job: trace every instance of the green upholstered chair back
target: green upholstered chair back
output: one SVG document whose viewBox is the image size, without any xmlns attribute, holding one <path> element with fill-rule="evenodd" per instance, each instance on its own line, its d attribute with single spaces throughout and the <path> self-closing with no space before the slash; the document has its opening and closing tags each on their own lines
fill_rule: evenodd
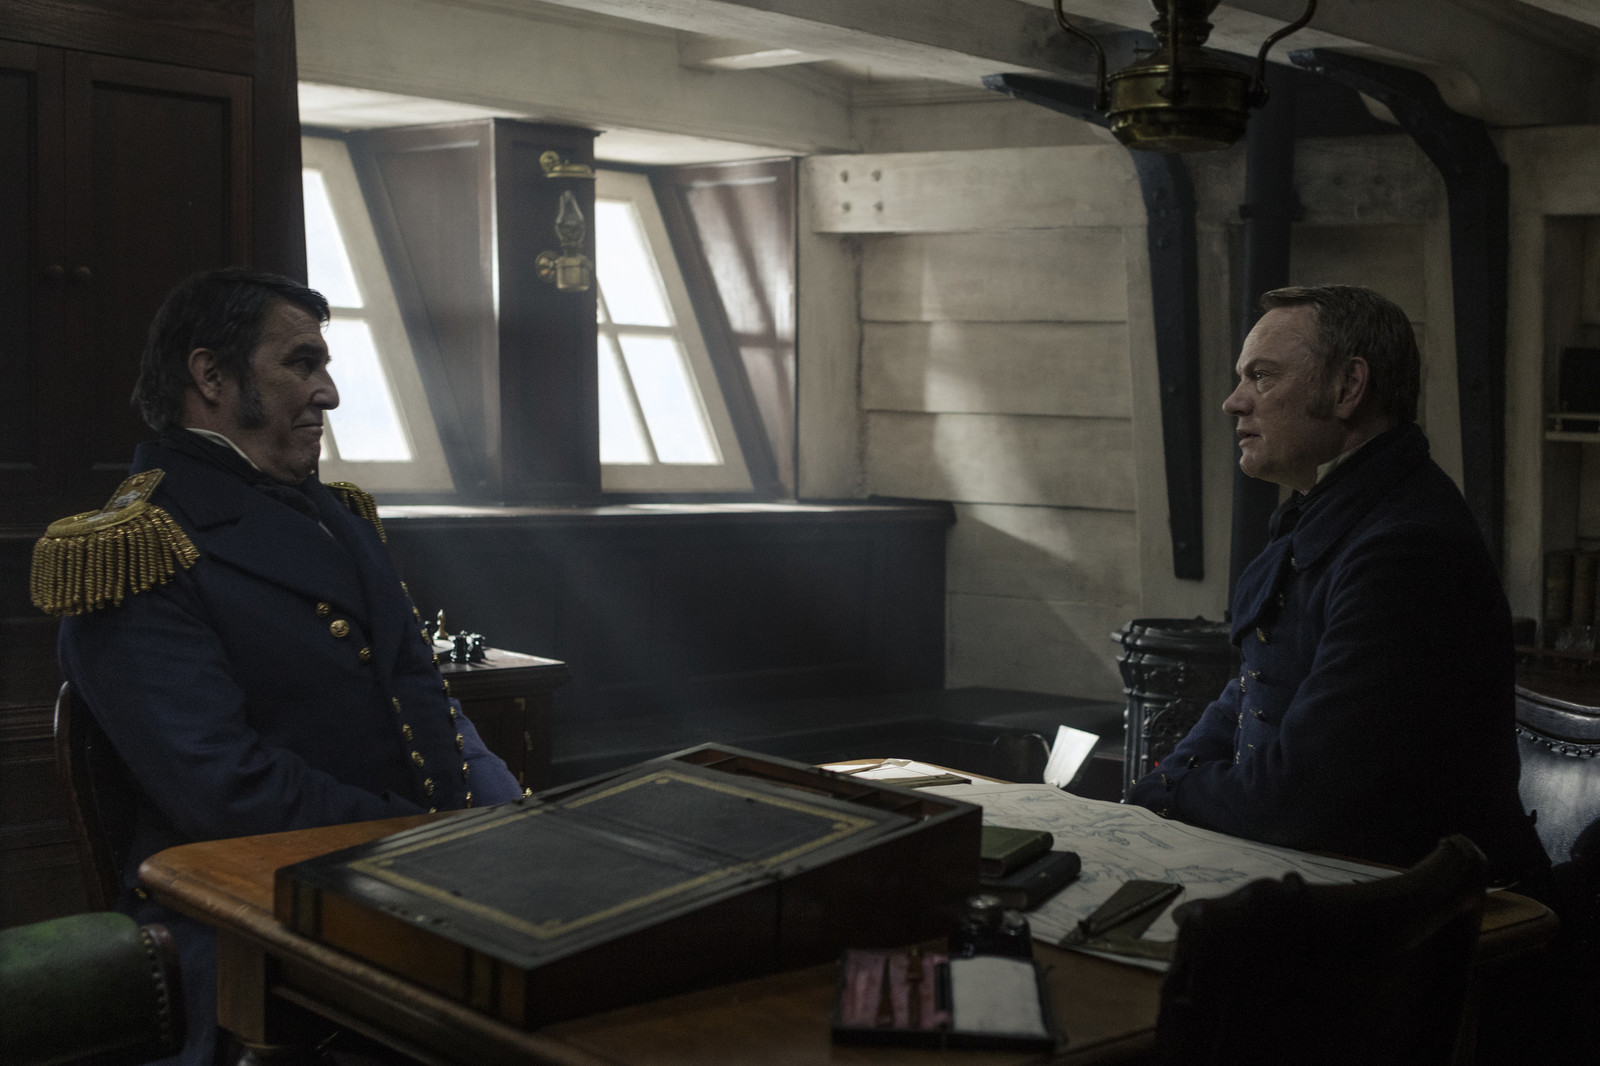
<svg viewBox="0 0 1600 1066">
<path fill-rule="evenodd" d="M 53 1066 L 71 1063 L 91 1063 L 95 1066 L 126 1066 L 172 1055 L 183 1046 L 184 1024 L 178 958 L 169 933 L 160 925 L 138 926 L 131 918 L 117 913 L 93 912 L 0 930 L 0 1058 L 10 1066 Z"/>
</svg>

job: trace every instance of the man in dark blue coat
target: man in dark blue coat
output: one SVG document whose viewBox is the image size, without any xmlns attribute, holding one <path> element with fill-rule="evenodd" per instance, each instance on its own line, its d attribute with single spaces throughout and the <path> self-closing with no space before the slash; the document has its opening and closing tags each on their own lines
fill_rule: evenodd
<svg viewBox="0 0 1600 1066">
<path fill-rule="evenodd" d="M 171 294 L 152 326 L 134 399 L 160 439 L 137 450 L 132 476 L 103 511 L 58 521 L 40 543 L 35 570 L 35 601 L 64 617 L 58 646 L 65 676 L 112 743 L 136 792 L 120 907 L 142 922 L 160 921 L 172 928 L 182 953 L 191 1037 L 180 1060 L 199 1066 L 213 1056 L 216 1002 L 214 947 L 210 931 L 150 902 L 136 883 L 141 860 L 175 844 L 504 802 L 522 794 L 513 776 L 484 746 L 436 669 L 431 642 L 382 545 L 382 529 L 370 497 L 352 485 L 323 485 L 315 476 L 325 412 L 339 404 L 322 331 L 329 309 L 320 294 L 282 278 L 224 271 L 191 278 Z"/>
<path fill-rule="evenodd" d="M 1239 382 L 1223 409 L 1237 420 L 1241 470 L 1294 491 L 1273 517 L 1270 543 L 1241 576 L 1232 603 L 1231 636 L 1242 655 L 1242 669 L 1171 755 L 1132 789 L 1129 800 L 1174 818 L 1248 839 L 1408 865 L 1421 858 L 1447 833 L 1465 833 L 1485 851 L 1498 878 L 1517 878 L 1539 869 L 1544 856 L 1519 800 L 1513 712 L 1514 659 L 1509 611 L 1498 573 L 1458 489 L 1432 459 L 1416 419 L 1421 363 L 1409 321 L 1396 305 L 1369 289 L 1331 286 L 1274 290 L 1262 299 L 1266 312 L 1246 340 L 1237 364 Z"/>
</svg>

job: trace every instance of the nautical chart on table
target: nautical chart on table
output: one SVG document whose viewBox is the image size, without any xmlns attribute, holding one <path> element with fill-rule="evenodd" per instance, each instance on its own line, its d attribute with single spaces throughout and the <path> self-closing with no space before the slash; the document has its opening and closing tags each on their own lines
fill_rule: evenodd
<svg viewBox="0 0 1600 1066">
<path fill-rule="evenodd" d="M 1079 878 L 1027 915 L 1035 937 L 1055 944 L 1129 879 L 1174 881 L 1184 885 L 1184 893 L 1172 904 L 1224 895 L 1253 880 L 1298 872 L 1308 883 L 1347 883 L 1384 877 L 1384 871 L 1371 866 L 1243 840 L 1159 817 L 1147 808 L 1082 798 L 1045 784 L 1007 784 L 976 781 L 970 784 L 930 788 L 926 791 L 981 805 L 985 824 L 1042 829 L 1054 834 L 1054 849 L 1076 851 L 1083 863 Z M 1152 940 L 1174 940 L 1178 932 L 1169 907 L 1143 935 Z"/>
</svg>

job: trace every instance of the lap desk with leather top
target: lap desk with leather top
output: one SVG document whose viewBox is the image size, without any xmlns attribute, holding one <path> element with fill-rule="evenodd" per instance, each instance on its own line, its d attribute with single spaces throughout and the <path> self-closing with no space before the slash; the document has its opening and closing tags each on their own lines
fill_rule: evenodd
<svg viewBox="0 0 1600 1066">
<path fill-rule="evenodd" d="M 218 928 L 220 1022 L 249 1044 L 270 1044 L 315 1038 L 305 1019 L 314 1015 L 357 1030 L 428 1062 L 601 1064 L 902 1062 L 1039 1062 L 1036 1054 L 846 1046 L 830 1042 L 837 946 L 885 946 L 939 935 L 944 895 L 952 908 L 976 883 L 977 809 L 960 800 L 984 804 L 986 820 L 1017 821 L 1019 811 L 1055 809 L 1049 787 L 979 783 L 918 793 L 827 775 L 763 756 L 709 747 L 540 795 L 540 803 L 446 816 L 423 816 L 187 845 L 152 856 L 140 873 L 156 899 Z M 1050 1009 L 1063 1040 L 1050 1062 L 1116 1062 L 1142 1059 L 1151 1051 L 1162 973 L 1036 942 L 1035 955 L 1046 971 Z M 469 848 L 497 833 L 566 855 L 549 868 L 567 869 L 590 844 L 624 852 L 632 874 L 625 884 L 600 885 L 594 898 L 561 903 L 562 920 L 514 915 L 514 900 L 474 887 Z M 644 854 L 633 828 L 612 833 L 614 817 L 679 836 L 675 823 L 701 818 L 675 803 L 632 805 L 631 800 L 675 791 L 693 807 L 720 789 L 736 802 L 716 816 L 782 838 L 770 847 L 688 848 L 696 860 Z M 1543 906 L 1510 893 L 1492 893 L 1484 915 L 1479 960 L 1522 950 L 1547 938 L 1555 921 Z M 1067 797 L 1074 818 L 1132 815 L 1120 805 Z M 730 758 L 757 772 L 720 777 L 703 765 Z M 782 971 L 675 995 L 664 993 L 782 967 Z M 443 907 L 418 907 L 417 884 L 429 885 Z M 1082 894 L 1099 891 L 1087 849 Z M 925 881 L 882 875 L 895 868 L 929 874 Z M 1053 921 L 1043 910 L 1032 916 L 1036 936 Z M 1241 855 L 1260 847 L 1236 840 Z M 788 923 L 794 936 L 769 935 Z"/>
</svg>

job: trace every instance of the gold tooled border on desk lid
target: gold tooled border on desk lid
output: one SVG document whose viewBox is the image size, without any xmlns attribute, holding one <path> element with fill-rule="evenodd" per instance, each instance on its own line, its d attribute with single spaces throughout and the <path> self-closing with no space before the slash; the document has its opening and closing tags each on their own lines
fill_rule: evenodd
<svg viewBox="0 0 1600 1066">
<path fill-rule="evenodd" d="M 540 940 L 552 940 L 635 909 L 676 897 L 708 884 L 743 874 L 761 874 L 801 855 L 883 824 L 885 811 L 874 811 L 878 818 L 859 815 L 798 799 L 664 768 L 621 782 L 609 788 L 545 806 L 510 810 L 503 816 L 477 822 L 454 833 L 432 834 L 413 844 L 360 858 L 349 863 L 350 869 Z M 778 853 L 736 863 L 690 877 L 653 892 L 586 914 L 537 922 L 462 897 L 458 894 L 410 877 L 392 868 L 393 861 L 415 851 L 462 839 L 525 817 L 536 817 L 582 806 L 641 787 L 674 783 L 704 788 L 814 816 L 829 823 L 824 833 Z"/>
<path fill-rule="evenodd" d="M 387 543 L 386 532 L 379 516 L 376 502 L 374 497 L 352 482 L 328 482 L 324 485 L 339 498 L 343 505 L 358 517 L 368 521 L 376 528 L 381 542 Z"/>
<path fill-rule="evenodd" d="M 126 597 L 168 582 L 179 566 L 185 569 L 193 566 L 200 554 L 181 527 L 162 508 L 149 502 L 165 473 L 158 468 L 133 475 L 123 481 L 103 508 L 58 519 L 35 544 L 30 577 L 32 603 L 46 613 L 63 617 L 121 604 Z"/>
</svg>

